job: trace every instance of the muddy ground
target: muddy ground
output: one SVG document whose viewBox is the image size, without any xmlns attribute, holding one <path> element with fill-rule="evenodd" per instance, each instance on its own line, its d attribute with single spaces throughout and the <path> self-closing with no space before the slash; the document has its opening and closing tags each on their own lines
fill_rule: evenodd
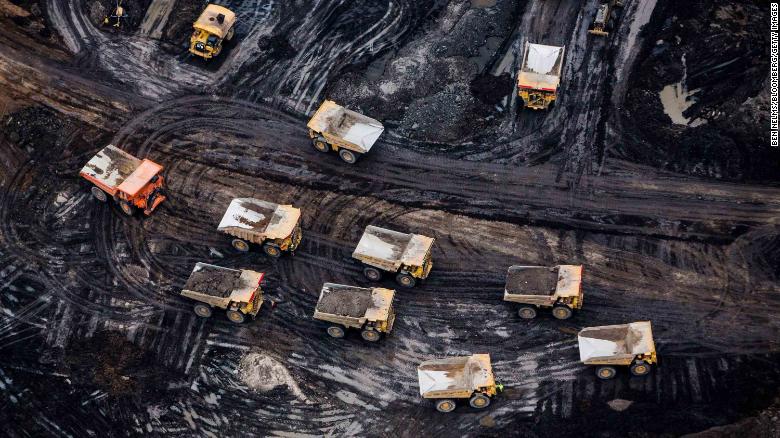
<svg viewBox="0 0 780 438">
<path fill-rule="evenodd" d="M 238 13 L 237 38 L 215 63 L 192 60 L 182 46 L 200 2 L 150 1 L 139 24 L 119 31 L 97 27 L 90 0 L 0 0 L 0 87 L 0 420 L 9 436 L 319 436 L 456 435 L 471 436 L 673 436 L 702 432 L 707 436 L 739 436 L 777 432 L 780 247 L 778 154 L 764 142 L 768 42 L 760 29 L 769 14 L 761 2 L 702 0 L 684 10 L 665 0 L 627 0 L 608 39 L 589 36 L 587 30 L 598 5 L 596 0 L 475 1 L 222 1 Z M 414 290 L 399 290 L 394 301 L 397 317 L 392 334 L 374 346 L 363 342 L 357 332 L 332 340 L 312 314 L 323 282 L 371 286 L 350 254 L 368 224 L 435 237 L 432 276 Z M 95 202 L 77 170 L 108 142 L 163 164 L 169 198 L 148 218 L 127 218 L 114 205 Z M 462 406 L 445 416 L 419 397 L 415 366 L 425 359 L 471 353 L 491 353 L 495 375 L 508 389 L 484 412 Z M 271 261 L 260 252 L 238 253 L 216 228 L 231 198 L 252 197 L 302 208 L 304 237 L 295 255 Z M 661 363 L 650 376 L 601 381 L 578 360 L 576 334 L 582 327 L 651 319 Z M 198 319 L 180 292 L 196 262 L 264 271 L 267 303 L 256 320 L 237 327 L 218 312 L 209 320 Z M 520 321 L 513 305 L 502 301 L 506 271 L 509 265 L 584 264 L 584 308 L 562 323 L 543 312 L 535 321 Z M 351 167 L 313 150 L 307 137 L 306 118 L 329 96 L 385 122 L 388 129 L 370 154 Z M 512 88 L 520 48 L 525 40 L 568 47 L 559 102 L 547 113 L 521 111 Z M 659 93 L 678 82 L 689 107 L 670 117 Z"/>
</svg>

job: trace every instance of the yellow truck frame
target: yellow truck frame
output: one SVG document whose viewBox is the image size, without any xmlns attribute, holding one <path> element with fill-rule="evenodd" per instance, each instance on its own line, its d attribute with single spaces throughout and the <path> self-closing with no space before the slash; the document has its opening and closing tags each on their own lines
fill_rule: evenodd
<svg viewBox="0 0 780 438">
<path fill-rule="evenodd" d="M 383 288 L 366 288 L 330 283 L 324 283 L 314 314 L 314 319 L 331 323 L 326 332 L 333 338 L 344 338 L 346 329 L 351 328 L 361 330 L 361 336 L 365 341 L 376 342 L 380 340 L 382 334 L 388 335 L 392 330 L 395 319 L 395 313 L 393 305 L 395 291 Z"/>
<path fill-rule="evenodd" d="M 469 356 L 452 357 L 425 361 L 418 366 L 418 377 L 420 393 L 424 399 L 436 399 L 436 409 L 441 412 L 452 412 L 456 406 L 456 400 L 468 399 L 470 406 L 476 409 L 483 409 L 489 406 L 493 397 L 503 390 L 503 385 L 495 383 L 489 354 L 474 354 Z"/>
<path fill-rule="evenodd" d="M 208 60 L 217 56 L 221 53 L 223 46 L 223 41 L 231 41 L 235 32 L 235 22 L 236 14 L 225 7 L 209 3 L 202 13 L 193 25 L 193 32 L 190 39 L 190 44 L 189 51 L 190 53 Z"/>
<path fill-rule="evenodd" d="M 652 366 L 658 362 L 650 320 L 625 324 L 594 327 L 587 327 L 581 330 L 578 335 L 578 343 L 581 361 L 587 365 L 597 365 L 596 374 L 600 379 L 609 379 L 614 378 L 617 372 L 615 366 L 629 366 L 631 374 L 635 376 L 643 376 L 649 374 Z"/>
</svg>

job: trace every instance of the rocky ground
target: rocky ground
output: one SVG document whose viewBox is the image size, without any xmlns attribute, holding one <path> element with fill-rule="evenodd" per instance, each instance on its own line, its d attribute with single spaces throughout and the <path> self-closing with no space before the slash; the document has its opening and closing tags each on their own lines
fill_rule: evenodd
<svg viewBox="0 0 780 438">
<path fill-rule="evenodd" d="M 607 39 L 586 33 L 599 2 L 592 0 L 319 1 L 221 1 L 238 13 L 237 38 L 215 63 L 188 58 L 182 45 L 202 4 L 183 0 L 125 1 L 135 21 L 120 30 L 99 26 L 110 3 L 96 0 L 0 0 L 0 121 L 0 420 L 9 436 L 382 436 L 457 435 L 472 436 L 772 436 L 777 434 L 778 367 L 780 218 L 777 152 L 766 147 L 766 9 L 760 2 L 703 0 L 683 9 L 668 1 L 626 0 Z M 397 291 L 395 330 L 378 344 L 365 344 L 357 331 L 333 340 L 312 316 L 323 281 L 369 287 L 351 253 L 368 224 L 436 237 L 433 274 L 419 288 Z M 127 218 L 114 205 L 95 202 L 77 171 L 108 142 L 164 165 L 169 197 L 150 218 Z M 461 406 L 452 414 L 438 414 L 418 393 L 415 365 L 431 357 L 490 352 L 496 376 L 508 389 L 484 412 Z M 231 198 L 254 197 L 303 209 L 303 240 L 294 256 L 274 260 L 258 252 L 238 253 L 216 227 Z M 584 264 L 585 307 L 570 320 L 560 323 L 544 313 L 535 321 L 520 321 L 514 306 L 501 300 L 508 266 L 565 264 Z M 652 375 L 603 381 L 578 360 L 576 334 L 582 327 L 651 319 L 660 360 Z M 192 314 L 192 302 L 178 295 L 197 261 L 266 272 L 266 302 L 257 319 L 236 327 L 219 312 L 206 321 Z M 370 154 L 351 167 L 311 148 L 304 122 L 323 98 L 334 98 L 386 123 L 387 130 Z M 559 103 L 545 114 L 519 109 L 513 87 L 519 49 L 526 40 L 568 47 Z"/>
</svg>

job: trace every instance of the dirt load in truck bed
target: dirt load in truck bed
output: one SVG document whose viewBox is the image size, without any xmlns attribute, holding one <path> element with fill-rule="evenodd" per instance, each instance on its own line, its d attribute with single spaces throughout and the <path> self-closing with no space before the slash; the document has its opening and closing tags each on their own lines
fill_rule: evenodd
<svg viewBox="0 0 780 438">
<path fill-rule="evenodd" d="M 217 297 L 226 298 L 230 296 L 235 289 L 239 286 L 241 274 L 240 270 L 229 269 L 203 263 L 197 263 L 193 271 L 183 289 Z"/>
<path fill-rule="evenodd" d="M 112 145 L 108 145 L 89 160 L 89 161 L 83 168 L 81 172 L 89 176 L 110 187 L 117 187 L 129 177 L 140 165 L 142 160 L 134 157 Z"/>
<path fill-rule="evenodd" d="M 385 129 L 379 121 L 340 106 L 331 101 L 325 101 L 307 125 L 316 132 L 325 133 L 343 140 L 358 147 L 364 152 L 368 152 Z"/>
<path fill-rule="evenodd" d="M 559 268 L 537 267 L 514 266 L 509 268 L 507 277 L 506 288 L 507 293 L 519 295 L 550 295 L 555 291 L 558 280 Z"/>
<path fill-rule="evenodd" d="M 323 287 L 320 299 L 316 307 L 318 312 L 336 315 L 347 316 L 357 318 L 364 316 L 372 301 L 372 289 L 326 283 Z"/>
</svg>

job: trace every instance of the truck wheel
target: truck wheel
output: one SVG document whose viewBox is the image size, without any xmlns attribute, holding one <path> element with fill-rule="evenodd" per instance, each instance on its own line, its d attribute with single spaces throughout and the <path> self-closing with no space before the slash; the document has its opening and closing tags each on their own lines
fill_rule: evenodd
<svg viewBox="0 0 780 438">
<path fill-rule="evenodd" d="M 598 377 L 603 380 L 608 380 L 614 378 L 616 374 L 616 369 L 611 366 L 602 366 L 597 368 L 596 373 Z"/>
<path fill-rule="evenodd" d="M 249 243 L 241 239 L 234 239 L 232 242 L 232 246 L 237 250 L 241 252 L 245 252 L 249 251 L 250 247 Z"/>
<path fill-rule="evenodd" d="M 342 338 L 345 336 L 345 332 L 343 328 L 339 326 L 329 326 L 327 330 L 328 335 L 329 335 L 334 338 Z"/>
<path fill-rule="evenodd" d="M 233 26 L 228 32 L 225 39 L 230 42 L 233 38 L 235 33 L 235 26 Z"/>
<path fill-rule="evenodd" d="M 561 320 L 565 320 L 571 318 L 572 314 L 572 310 L 568 306 L 562 305 L 558 305 L 553 307 L 552 314 L 555 318 Z"/>
<path fill-rule="evenodd" d="M 630 368 L 631 374 L 635 376 L 642 376 L 647 375 L 650 371 L 650 366 L 645 361 L 639 360 L 633 363 Z"/>
<path fill-rule="evenodd" d="M 120 207 L 123 212 L 124 213 L 128 216 L 132 216 L 135 214 L 136 210 L 134 206 L 125 201 L 121 201 L 120 203 Z"/>
<path fill-rule="evenodd" d="M 356 154 L 349 150 L 345 149 L 340 149 L 339 154 L 340 158 L 345 162 L 349 164 L 353 164 L 357 161 L 357 157 Z"/>
<path fill-rule="evenodd" d="M 329 144 L 322 138 L 320 137 L 316 137 L 318 138 L 313 139 L 313 145 L 316 150 L 320 152 L 325 153 L 329 152 L 330 148 Z"/>
<path fill-rule="evenodd" d="M 92 186 L 94 187 L 91 188 L 91 193 L 95 199 L 102 202 L 106 202 L 108 198 L 107 194 L 102 190 L 97 187 Z"/>
<path fill-rule="evenodd" d="M 396 277 L 396 281 L 400 286 L 408 288 L 413 288 L 416 284 L 416 279 L 410 275 L 406 273 L 399 273 Z"/>
<path fill-rule="evenodd" d="M 368 279 L 372 281 L 379 281 L 381 278 L 381 273 L 379 270 L 372 267 L 365 267 L 363 271 L 364 276 Z"/>
<path fill-rule="evenodd" d="M 364 329 L 361 333 L 362 338 L 367 341 L 371 342 L 375 342 L 379 341 L 380 337 L 380 333 L 373 329 L 369 328 L 368 329 Z"/>
<path fill-rule="evenodd" d="M 479 409 L 486 408 L 491 402 L 490 398 L 480 393 L 476 393 L 470 398 L 469 403 L 471 407 Z"/>
<path fill-rule="evenodd" d="M 232 322 L 238 324 L 240 324 L 244 322 L 245 318 L 244 314 L 238 311 L 234 310 L 229 310 L 227 311 L 226 312 L 227 318 Z"/>
<path fill-rule="evenodd" d="M 440 412 L 446 413 L 450 412 L 454 410 L 456 406 L 455 401 L 450 399 L 441 399 L 436 402 L 436 409 Z"/>
<path fill-rule="evenodd" d="M 520 318 L 525 319 L 533 319 L 537 316 L 537 312 L 535 308 L 530 306 L 523 306 L 518 309 L 518 314 Z"/>
<path fill-rule="evenodd" d="M 277 245 L 273 244 L 266 244 L 263 246 L 263 250 L 268 256 L 276 258 L 281 256 L 281 250 Z"/>
<path fill-rule="evenodd" d="M 210 306 L 203 304 L 199 303 L 194 306 L 194 313 L 198 316 L 204 318 L 208 318 L 212 316 L 212 310 Z"/>
</svg>

